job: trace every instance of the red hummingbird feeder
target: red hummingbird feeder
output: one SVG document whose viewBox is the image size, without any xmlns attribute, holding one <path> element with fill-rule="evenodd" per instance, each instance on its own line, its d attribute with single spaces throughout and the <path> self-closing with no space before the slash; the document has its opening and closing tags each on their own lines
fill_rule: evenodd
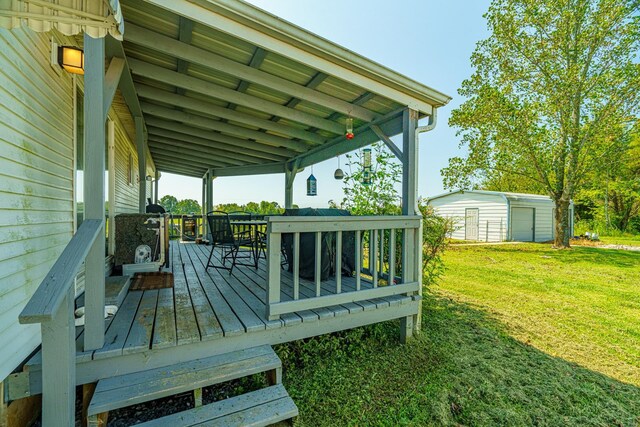
<svg viewBox="0 0 640 427">
<path fill-rule="evenodd" d="M 355 136 L 353 132 L 353 119 L 350 117 L 349 116 L 346 120 L 346 134 L 345 136 L 347 140 L 352 140 L 354 137 Z"/>
</svg>

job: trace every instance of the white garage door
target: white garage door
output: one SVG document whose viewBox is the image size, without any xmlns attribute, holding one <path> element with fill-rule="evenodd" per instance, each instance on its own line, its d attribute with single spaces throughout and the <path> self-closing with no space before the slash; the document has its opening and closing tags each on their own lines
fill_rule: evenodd
<svg viewBox="0 0 640 427">
<path fill-rule="evenodd" d="M 529 242 L 534 240 L 534 208 L 514 208 L 512 210 L 511 220 L 512 238 L 513 241 L 520 241 Z"/>
</svg>

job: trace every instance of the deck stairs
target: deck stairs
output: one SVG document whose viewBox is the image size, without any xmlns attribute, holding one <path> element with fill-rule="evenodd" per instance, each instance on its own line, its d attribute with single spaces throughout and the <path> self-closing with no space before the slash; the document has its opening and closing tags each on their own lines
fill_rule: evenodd
<svg viewBox="0 0 640 427">
<path fill-rule="evenodd" d="M 206 358 L 184 362 L 165 367 L 104 379 L 98 382 L 87 412 L 89 426 L 101 425 L 100 414 L 117 409 L 193 390 L 195 404 L 194 408 L 140 424 L 142 426 L 193 426 L 197 425 L 218 426 L 265 426 L 296 417 L 298 413 L 297 407 L 281 383 L 282 377 L 282 366 L 281 361 L 270 346 L 264 345 Z M 202 404 L 202 388 L 227 381 L 265 372 L 270 386 L 259 390 L 205 405 Z"/>
</svg>

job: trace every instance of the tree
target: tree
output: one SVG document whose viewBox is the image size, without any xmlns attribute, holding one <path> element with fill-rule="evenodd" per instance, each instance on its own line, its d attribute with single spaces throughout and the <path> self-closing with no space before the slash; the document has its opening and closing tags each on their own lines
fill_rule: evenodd
<svg viewBox="0 0 640 427">
<path fill-rule="evenodd" d="M 640 100 L 640 66 L 636 63 L 640 42 L 639 0 L 494 0 L 486 15 L 491 36 L 478 44 L 471 58 L 475 71 L 471 77 L 463 82 L 459 93 L 468 99 L 452 115 L 450 122 L 462 137 L 460 145 L 468 147 L 468 157 L 451 159 L 449 166 L 443 170 L 446 186 L 467 188 L 497 173 L 522 177 L 534 182 L 554 200 L 556 205 L 556 247 L 569 247 L 569 202 L 583 185 L 590 170 L 603 168 L 615 156 L 624 140 L 624 135 L 617 135 L 618 130 L 628 131 L 637 119 Z"/>
<path fill-rule="evenodd" d="M 159 199 L 159 204 L 163 206 L 167 212 L 171 212 L 173 213 L 175 208 L 178 203 L 176 197 L 170 195 L 166 195 Z"/>
<path fill-rule="evenodd" d="M 355 155 L 347 154 L 347 166 L 350 170 L 345 175 L 343 182 L 343 189 L 344 197 L 340 207 L 351 211 L 354 215 L 388 215 L 401 213 L 399 204 L 400 198 L 396 186 L 400 181 L 402 174 L 401 165 L 395 160 L 395 156 L 379 142 L 371 145 L 372 152 L 371 154 L 372 160 L 371 183 L 367 185 L 363 185 L 362 153 L 358 151 Z M 331 207 L 338 207 L 334 202 L 330 201 Z"/>
<path fill-rule="evenodd" d="M 195 214 L 199 214 L 202 212 L 202 208 L 196 200 L 190 199 L 185 199 L 179 201 L 176 205 L 175 209 L 174 214 L 183 215 Z"/>
</svg>

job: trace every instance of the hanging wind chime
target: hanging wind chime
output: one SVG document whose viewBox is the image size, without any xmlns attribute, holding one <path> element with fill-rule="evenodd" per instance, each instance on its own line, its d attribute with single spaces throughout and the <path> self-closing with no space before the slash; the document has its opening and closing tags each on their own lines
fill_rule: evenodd
<svg viewBox="0 0 640 427">
<path fill-rule="evenodd" d="M 316 196 L 317 194 L 317 181 L 313 174 L 313 166 L 311 166 L 311 173 L 307 180 L 307 196 Z"/>
<path fill-rule="evenodd" d="M 362 184 L 367 185 L 371 184 L 371 148 L 364 148 L 362 156 L 362 165 L 363 169 L 362 178 Z"/>
<path fill-rule="evenodd" d="M 334 174 L 334 178 L 337 180 L 342 180 L 344 177 L 344 173 L 342 169 L 340 167 L 340 156 L 337 156 L 338 160 L 338 167 L 335 171 Z"/>
</svg>

